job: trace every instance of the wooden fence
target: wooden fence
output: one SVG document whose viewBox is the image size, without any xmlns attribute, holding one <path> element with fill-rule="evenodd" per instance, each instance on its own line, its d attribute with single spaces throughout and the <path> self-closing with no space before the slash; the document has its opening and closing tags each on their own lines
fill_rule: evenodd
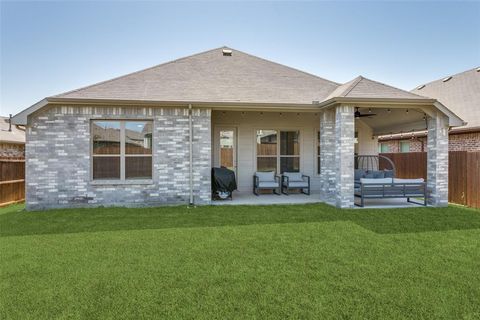
<svg viewBox="0 0 480 320">
<path fill-rule="evenodd" d="M 0 206 L 3 206 L 11 204 L 25 200 L 25 159 L 0 159 Z"/>
<path fill-rule="evenodd" d="M 480 152 L 454 151 L 449 151 L 449 202 L 455 203 L 472 207 L 480 208 Z M 389 157 L 394 163 L 396 167 L 396 176 L 400 178 L 417 178 L 422 177 L 427 180 L 427 156 L 426 152 L 412 152 L 410 153 L 383 153 L 382 155 Z"/>
</svg>

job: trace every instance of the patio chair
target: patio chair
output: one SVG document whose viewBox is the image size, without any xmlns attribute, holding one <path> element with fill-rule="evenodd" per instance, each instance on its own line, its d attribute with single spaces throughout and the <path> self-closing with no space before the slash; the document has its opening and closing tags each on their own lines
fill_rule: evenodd
<svg viewBox="0 0 480 320">
<path fill-rule="evenodd" d="M 271 189 L 274 194 L 280 195 L 281 189 L 280 181 L 280 177 L 274 174 L 276 173 L 272 171 L 270 172 L 256 172 L 253 177 L 253 192 L 256 196 L 260 195 L 258 193 L 259 190 Z"/>
<path fill-rule="evenodd" d="M 282 193 L 288 195 L 290 189 L 300 189 L 302 194 L 310 195 L 310 177 L 299 172 L 284 172 L 282 176 Z M 306 192 L 303 190 L 307 190 Z"/>
</svg>

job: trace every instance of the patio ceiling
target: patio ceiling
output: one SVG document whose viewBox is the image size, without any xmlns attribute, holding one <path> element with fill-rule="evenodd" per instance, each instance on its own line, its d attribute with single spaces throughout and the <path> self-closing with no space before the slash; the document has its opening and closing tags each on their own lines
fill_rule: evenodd
<svg viewBox="0 0 480 320">
<path fill-rule="evenodd" d="M 425 130 L 427 126 L 425 118 L 425 113 L 421 109 L 415 108 L 376 108 L 362 107 L 358 109 L 361 114 L 372 114 L 372 116 L 367 116 L 358 118 L 373 129 L 374 135 L 380 135 L 402 133 Z"/>
</svg>

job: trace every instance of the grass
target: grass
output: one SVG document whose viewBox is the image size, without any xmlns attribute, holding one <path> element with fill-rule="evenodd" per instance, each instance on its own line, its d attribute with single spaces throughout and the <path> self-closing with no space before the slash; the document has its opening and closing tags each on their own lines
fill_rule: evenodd
<svg viewBox="0 0 480 320">
<path fill-rule="evenodd" d="M 322 319 L 480 319 L 480 211 L 458 207 L 358 210 L 341 210 L 319 204 L 310 205 L 238 207 L 172 207 L 139 209 L 113 208 L 58 210 L 39 212 L 26 212 L 21 205 L 0 209 L 0 319 L 138 319 L 142 318 L 251 319 L 317 318 Z"/>
</svg>

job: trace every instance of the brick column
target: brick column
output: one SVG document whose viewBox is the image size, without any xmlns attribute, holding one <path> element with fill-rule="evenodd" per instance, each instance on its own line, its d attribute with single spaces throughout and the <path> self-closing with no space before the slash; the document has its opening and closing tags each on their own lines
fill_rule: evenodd
<svg viewBox="0 0 480 320">
<path fill-rule="evenodd" d="M 335 206 L 335 197 L 336 186 L 335 169 L 335 110 L 330 108 L 329 110 L 323 111 L 320 116 L 320 199 L 325 202 Z"/>
<path fill-rule="evenodd" d="M 354 134 L 355 130 L 354 115 L 354 106 L 337 106 L 335 112 L 335 162 L 336 206 L 342 208 L 352 208 L 354 205 Z"/>
<path fill-rule="evenodd" d="M 448 134 L 449 120 L 443 114 L 437 113 L 437 117 L 433 118 L 429 117 L 428 120 L 427 154 L 427 184 L 428 204 L 439 207 L 448 205 Z"/>
</svg>

